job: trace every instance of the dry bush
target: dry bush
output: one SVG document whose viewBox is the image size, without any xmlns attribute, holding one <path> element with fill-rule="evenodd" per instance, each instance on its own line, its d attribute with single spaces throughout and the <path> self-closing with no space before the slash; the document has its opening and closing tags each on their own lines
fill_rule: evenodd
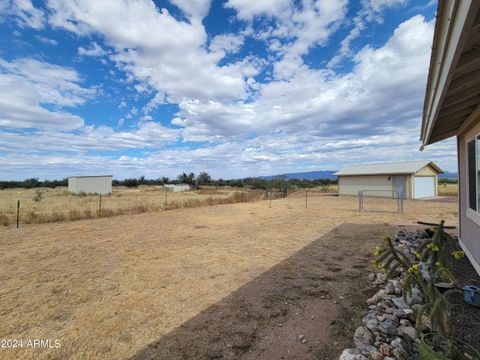
<svg viewBox="0 0 480 360">
<path fill-rule="evenodd" d="M 41 220 L 38 222 L 57 222 L 64 221 L 66 218 L 65 214 L 62 212 L 56 211 L 52 211 L 51 215 L 46 221 L 42 221 L 42 218 L 38 219 Z"/>
<path fill-rule="evenodd" d="M 215 188 L 200 188 L 200 189 L 195 191 L 195 193 L 202 195 L 209 195 L 222 194 L 222 192 Z"/>
<path fill-rule="evenodd" d="M 84 210 L 84 217 L 88 219 L 94 217 L 94 215 L 93 215 L 91 210 L 87 208 L 87 209 Z"/>
<path fill-rule="evenodd" d="M 29 224 L 33 223 L 37 223 L 39 218 L 39 214 L 32 210 L 31 211 L 27 211 L 25 214 L 21 214 L 21 220 L 26 223 Z"/>
<path fill-rule="evenodd" d="M 439 184 L 438 187 L 438 195 L 441 196 L 458 196 L 458 184 Z"/>
<path fill-rule="evenodd" d="M 68 219 L 71 220 L 77 220 L 81 219 L 81 214 L 79 210 L 75 209 L 70 209 L 68 213 Z"/>
<path fill-rule="evenodd" d="M 4 226 L 9 226 L 10 224 L 9 217 L 6 215 L 2 213 L 0 213 L 0 224 Z"/>
</svg>

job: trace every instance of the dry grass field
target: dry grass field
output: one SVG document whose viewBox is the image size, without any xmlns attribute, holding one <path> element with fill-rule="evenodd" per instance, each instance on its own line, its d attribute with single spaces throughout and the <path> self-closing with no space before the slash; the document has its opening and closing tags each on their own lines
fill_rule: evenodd
<svg viewBox="0 0 480 360">
<path fill-rule="evenodd" d="M 392 213 L 396 206 L 391 200 L 370 199 L 370 208 L 381 211 L 357 212 L 357 198 L 310 193 L 306 209 L 304 193 L 298 192 L 288 197 L 273 201 L 271 208 L 268 201 L 180 209 L 172 211 L 55 223 L 23 225 L 20 229 L 0 227 L 0 339 L 58 339 L 62 343 L 58 349 L 0 348 L 0 359 L 125 359 L 130 357 L 167 359 L 194 358 L 278 358 L 279 352 L 291 352 L 291 358 L 312 358 L 314 354 L 325 360 L 339 355 L 327 347 L 334 342 L 332 323 L 345 309 L 346 304 L 359 296 L 362 286 L 355 279 L 365 279 L 368 272 L 368 251 L 381 241 L 380 236 L 391 234 L 398 226 L 413 225 L 417 220 L 430 221 L 446 220 L 451 226 L 457 223 L 456 204 L 451 202 L 405 201 L 405 214 Z M 306 345 L 298 341 L 299 332 L 309 339 Z"/>
<path fill-rule="evenodd" d="M 458 196 L 458 184 L 439 184 L 438 187 L 438 192 L 439 196 L 450 196 L 455 197 L 453 196 Z"/>
<path fill-rule="evenodd" d="M 0 190 L 0 225 L 6 226 L 15 222 L 17 201 L 20 200 L 20 223 L 42 223 L 84 219 L 117 215 L 142 213 L 149 211 L 170 210 L 185 207 L 197 207 L 209 205 L 255 201 L 261 198 L 261 192 L 244 189 L 237 189 L 226 187 L 221 188 L 209 187 L 194 191 L 180 192 L 166 192 L 162 186 L 139 186 L 138 188 L 114 187 L 112 194 L 100 197 L 96 195 L 78 195 L 70 194 L 67 188 L 58 188 L 12 189 Z"/>
</svg>

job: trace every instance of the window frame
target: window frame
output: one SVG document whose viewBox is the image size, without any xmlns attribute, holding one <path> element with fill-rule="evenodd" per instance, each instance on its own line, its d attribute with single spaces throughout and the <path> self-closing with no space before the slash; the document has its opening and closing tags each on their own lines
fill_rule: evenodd
<svg viewBox="0 0 480 360">
<path fill-rule="evenodd" d="M 480 143 L 480 133 L 476 133 L 476 134 L 466 139 L 465 144 L 465 151 L 466 173 L 466 213 L 467 217 L 478 225 L 480 225 L 480 210 L 479 206 L 480 204 L 479 177 L 478 172 L 480 169 L 478 169 L 478 165 L 480 153 L 479 149 Z M 477 209 L 475 210 L 470 207 L 470 177 L 469 154 L 469 150 L 468 145 L 474 140 L 475 148 L 475 174 L 476 182 L 475 187 L 476 195 Z"/>
</svg>

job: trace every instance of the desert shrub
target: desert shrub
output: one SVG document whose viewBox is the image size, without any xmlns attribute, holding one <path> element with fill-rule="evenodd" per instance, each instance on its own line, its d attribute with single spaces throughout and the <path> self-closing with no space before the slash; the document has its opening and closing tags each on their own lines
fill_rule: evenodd
<svg viewBox="0 0 480 360">
<path fill-rule="evenodd" d="M 93 216 L 92 211 L 89 209 L 85 209 L 84 212 L 84 217 L 87 218 L 92 218 Z"/>
<path fill-rule="evenodd" d="M 65 214 L 62 212 L 56 211 L 52 211 L 52 212 L 49 218 L 48 217 L 48 222 L 57 222 L 64 221 L 66 218 Z"/>
<path fill-rule="evenodd" d="M 81 214 L 79 210 L 75 209 L 70 209 L 68 213 L 68 216 L 69 220 L 77 220 L 81 219 Z"/>
<path fill-rule="evenodd" d="M 35 202 L 41 202 L 41 201 L 43 198 L 43 192 L 37 189 L 35 192 L 35 194 L 33 198 L 31 199 Z"/>
<path fill-rule="evenodd" d="M 6 214 L 0 213 L 0 224 L 3 226 L 8 226 L 10 223 L 9 218 Z"/>
<path fill-rule="evenodd" d="M 28 211 L 22 216 L 22 214 L 20 218 L 24 222 L 28 224 L 35 223 L 37 223 L 39 218 L 39 214 L 36 212 L 32 210 Z"/>
</svg>

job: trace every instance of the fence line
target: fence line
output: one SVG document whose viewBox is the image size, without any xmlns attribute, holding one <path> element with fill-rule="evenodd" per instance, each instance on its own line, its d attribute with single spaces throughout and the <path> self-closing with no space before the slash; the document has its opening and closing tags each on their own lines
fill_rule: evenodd
<svg viewBox="0 0 480 360">
<path fill-rule="evenodd" d="M 171 200 L 167 193 L 144 194 L 121 196 L 110 195 L 106 196 L 94 195 L 78 196 L 59 193 L 54 195 L 46 200 L 37 201 L 32 199 L 12 200 L 11 206 L 4 203 L 0 211 L 0 225 L 7 226 L 14 223 L 17 227 L 21 224 L 55 222 L 67 220 L 76 220 L 111 216 L 118 215 L 171 210 L 181 208 L 248 202 L 260 200 L 262 194 L 257 191 L 231 191 L 212 194 L 185 194 Z"/>
<path fill-rule="evenodd" d="M 397 206 L 397 213 L 404 213 L 404 195 L 400 192 L 396 192 L 389 196 L 375 195 L 371 196 L 378 199 L 389 199 L 396 200 Z M 367 198 L 369 192 L 375 193 L 384 192 L 391 192 L 384 190 L 360 190 L 358 193 L 358 204 L 359 204 L 358 208 L 360 212 L 367 211 L 382 211 L 380 210 L 371 210 L 365 209 L 365 195 L 367 192 Z"/>
</svg>

